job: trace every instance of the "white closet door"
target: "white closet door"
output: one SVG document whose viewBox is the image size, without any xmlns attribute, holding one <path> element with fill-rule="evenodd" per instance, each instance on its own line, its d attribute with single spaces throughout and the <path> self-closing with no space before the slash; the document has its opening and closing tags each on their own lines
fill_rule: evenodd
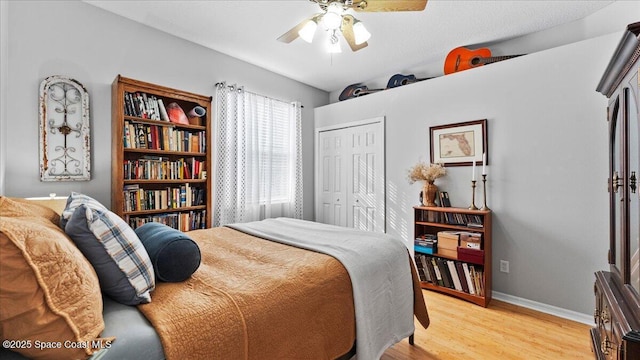
<svg viewBox="0 0 640 360">
<path fill-rule="evenodd" d="M 376 121 L 355 124 L 351 126 L 335 129 L 318 131 L 317 155 L 318 167 L 316 195 L 316 221 L 364 230 L 381 232 L 385 232 L 385 197 L 384 168 L 384 125 L 381 117 Z"/>
<path fill-rule="evenodd" d="M 315 189 L 320 193 L 320 199 L 319 204 L 316 204 L 316 221 L 328 224 L 343 226 L 347 225 L 346 210 L 347 205 L 345 188 L 346 182 L 345 172 L 346 167 L 344 144 L 346 133 L 341 131 L 320 132 L 318 146 L 320 149 L 318 157 L 320 164 L 319 188 Z"/>
<path fill-rule="evenodd" d="M 348 203 L 347 214 L 347 226 L 363 230 L 384 232 L 384 206 L 384 183 L 382 182 L 384 174 L 383 167 L 383 155 L 384 147 L 381 143 L 382 136 L 380 123 L 364 125 L 348 128 L 349 132 L 348 153 L 349 157 L 348 166 L 349 172 L 347 176 Z"/>
</svg>

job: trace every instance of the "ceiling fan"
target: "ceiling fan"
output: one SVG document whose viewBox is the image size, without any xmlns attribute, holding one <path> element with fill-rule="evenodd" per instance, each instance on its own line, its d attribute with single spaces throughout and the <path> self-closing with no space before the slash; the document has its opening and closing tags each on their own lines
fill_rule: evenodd
<svg viewBox="0 0 640 360">
<path fill-rule="evenodd" d="M 359 12 L 383 12 L 406 11 L 421 11 L 425 9 L 427 0 L 308 0 L 318 4 L 322 11 L 304 20 L 279 37 L 278 40 L 285 43 L 289 43 L 299 37 L 311 44 L 318 25 L 322 25 L 329 34 L 329 53 L 341 52 L 338 35 L 340 32 L 354 53 L 367 46 L 367 41 L 371 35 L 366 29 L 363 24 L 347 11 L 352 10 Z"/>
</svg>

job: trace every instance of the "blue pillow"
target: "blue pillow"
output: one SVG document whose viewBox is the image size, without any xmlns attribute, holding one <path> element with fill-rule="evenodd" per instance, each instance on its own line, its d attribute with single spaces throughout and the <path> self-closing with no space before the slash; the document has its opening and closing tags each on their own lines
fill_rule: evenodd
<svg viewBox="0 0 640 360">
<path fill-rule="evenodd" d="M 151 260 L 157 281 L 170 282 L 180 282 L 189 278 L 200 266 L 201 256 L 200 250 L 197 244 L 188 236 L 184 233 L 161 223 L 151 222 L 134 229 L 146 250 Z"/>
<path fill-rule="evenodd" d="M 85 203 L 76 207 L 72 215 L 66 219 L 65 231 L 92 265 L 96 271 L 103 293 L 115 300 L 126 305 L 134 305 L 151 302 L 150 292 L 155 289 L 155 278 L 151 261 L 136 233 L 129 227 L 127 223 L 111 211 Z"/>
</svg>

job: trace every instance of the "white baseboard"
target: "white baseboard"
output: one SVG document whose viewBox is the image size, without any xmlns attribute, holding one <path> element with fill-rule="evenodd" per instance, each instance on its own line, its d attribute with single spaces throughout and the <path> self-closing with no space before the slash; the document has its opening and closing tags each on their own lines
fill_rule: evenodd
<svg viewBox="0 0 640 360">
<path fill-rule="evenodd" d="M 593 326 L 595 326 L 593 316 L 588 314 L 585 314 L 546 304 L 522 298 L 498 292 L 494 291 L 492 293 L 492 298 L 515 305 L 527 308 L 545 313 L 570 320 Z"/>
</svg>

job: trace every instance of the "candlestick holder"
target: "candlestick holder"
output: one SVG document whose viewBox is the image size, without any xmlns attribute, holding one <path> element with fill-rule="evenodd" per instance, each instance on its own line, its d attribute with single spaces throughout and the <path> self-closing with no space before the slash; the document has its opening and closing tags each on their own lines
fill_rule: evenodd
<svg viewBox="0 0 640 360">
<path fill-rule="evenodd" d="M 483 205 L 481 209 L 482 210 L 490 210 L 487 205 L 486 194 L 486 174 L 482 174 L 483 188 Z"/>
<path fill-rule="evenodd" d="M 478 209 L 475 204 L 475 194 L 476 184 L 476 180 L 472 180 L 472 202 L 468 209 L 473 210 L 478 210 Z"/>
</svg>

